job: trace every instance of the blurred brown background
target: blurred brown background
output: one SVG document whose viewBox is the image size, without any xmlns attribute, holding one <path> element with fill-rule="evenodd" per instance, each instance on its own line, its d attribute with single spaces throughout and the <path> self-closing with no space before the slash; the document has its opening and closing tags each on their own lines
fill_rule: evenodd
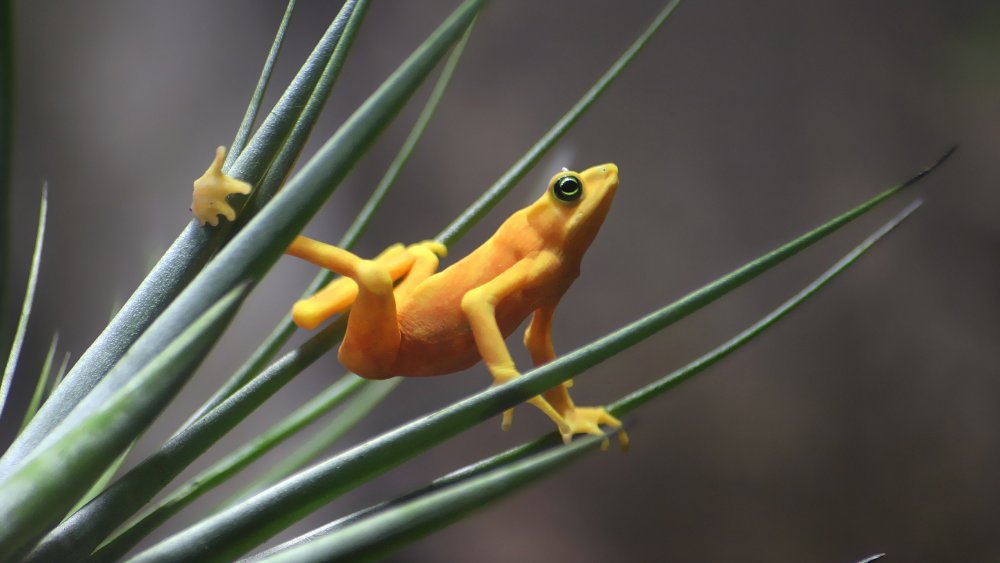
<svg viewBox="0 0 1000 563">
<path fill-rule="evenodd" d="M 813 278 L 917 193 L 928 203 L 911 221 L 820 295 L 740 353 L 637 413 L 630 453 L 593 455 L 567 471 L 395 555 L 393 561 L 852 561 L 885 550 L 889 561 L 996 561 L 1000 556 L 1000 298 L 998 162 L 1000 142 L 1000 4 L 974 1 L 796 2 L 686 2 L 621 78 L 500 208 L 453 252 L 458 256 L 476 245 L 512 210 L 533 199 L 554 170 L 612 161 L 621 167 L 622 184 L 614 208 L 556 318 L 556 350 L 571 350 L 662 305 L 920 170 L 956 141 L 962 146 L 951 162 L 911 193 L 687 320 L 578 378 L 574 396 L 583 404 L 607 402 L 695 358 L 759 317 Z M 51 208 L 37 301 L 21 366 L 22 376 L 37 371 L 53 331 L 60 332 L 60 347 L 78 357 L 187 221 L 191 181 L 204 170 L 217 143 L 230 143 L 284 7 L 281 2 L 21 2 L 16 6 L 18 83 L 14 212 L 16 293 L 22 292 L 41 181 L 49 181 Z M 625 49 L 659 10 L 662 2 L 506 1 L 493 2 L 480 20 L 441 109 L 360 251 L 434 235 L 523 153 Z M 316 147 L 458 2 L 374 2 L 314 139 Z M 312 268 L 286 258 L 255 292 L 233 331 L 141 445 L 138 454 L 158 445 L 264 336 L 314 275 Z M 500 433 L 499 420 L 483 425 L 322 509 L 283 537 L 426 483 L 429 479 L 548 431 L 551 425 L 532 409 L 520 408 L 511 433 Z M 426 94 L 426 87 L 319 214 L 307 233 L 327 240 L 337 239 L 398 148 Z M 464 375 L 406 382 L 341 447 L 477 391 L 490 381 L 481 365 Z M 331 354 L 294 382 L 206 457 L 229 451 L 314 394 L 342 371 Z M 273 85 L 273 100 L 339 8 L 336 2 L 301 0 Z M 160 537 L 224 499 L 231 488 L 213 493 L 160 530 Z M 14 389 L 18 413 L 30 391 L 23 380 Z M 0 443 L 7 443 L 13 430 L 5 420 Z M 291 450 L 282 447 L 250 471 Z"/>
</svg>

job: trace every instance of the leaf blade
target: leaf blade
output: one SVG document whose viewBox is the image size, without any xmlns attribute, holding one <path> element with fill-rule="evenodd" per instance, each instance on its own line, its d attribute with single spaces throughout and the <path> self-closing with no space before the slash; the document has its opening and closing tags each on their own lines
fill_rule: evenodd
<svg viewBox="0 0 1000 563">
<path fill-rule="evenodd" d="M 47 199 L 47 186 L 43 186 L 34 248 L 31 261 L 22 308 L 3 374 L 0 380 L 0 418 L 3 413 L 23 343 L 34 299 L 40 267 L 41 253 L 43 248 L 48 204 Z"/>
<path fill-rule="evenodd" d="M 66 374 L 65 384 L 57 387 L 30 423 L 0 459 L 0 481 L 57 429 L 67 416 L 103 379 L 108 372 L 202 269 L 210 257 L 231 235 L 229 222 L 217 229 L 203 227 L 191 220 L 111 321 Z M 272 156 L 300 116 L 300 110 L 312 93 L 340 38 L 348 18 L 339 16 L 330 26 L 266 120 L 229 172 L 239 178 L 256 182 L 264 173 L 270 164 Z M 349 0 L 344 7 L 352 9 L 358 0 Z"/>
<path fill-rule="evenodd" d="M 192 318 L 210 306 L 222 295 L 239 284 L 256 281 L 275 263 L 296 235 L 402 107 L 426 76 L 465 29 L 472 18 L 484 6 L 485 0 L 466 0 L 376 91 L 324 144 L 319 151 L 289 182 L 261 213 L 233 238 L 134 343 L 112 372 L 108 373 L 47 436 L 37 441 L 43 445 L 56 439 L 76 422 L 74 418 L 96 408 L 133 373 L 177 334 L 183 319 Z M 0 459 L 0 478 L 24 457 L 20 455 Z"/>
<path fill-rule="evenodd" d="M 228 170 L 247 144 L 252 128 L 260 109 L 261 104 L 286 35 L 288 25 L 295 7 L 295 0 L 288 0 L 285 11 L 266 59 L 256 86 L 243 118 L 238 128 L 223 165 L 223 170 Z"/>
<path fill-rule="evenodd" d="M 169 401 L 208 351 L 234 313 L 245 291 L 238 289 L 228 295 L 198 319 L 124 387 L 114 394 L 103 406 L 48 448 L 38 451 L 0 485 L 0 510 L 5 516 L 5 525 L 0 528 L 0 560 L 12 560 L 29 549 L 37 538 L 61 520 L 64 515 L 91 486 L 114 460 L 152 420 L 158 411 L 150 406 Z"/>
<path fill-rule="evenodd" d="M 37 410 L 41 402 L 45 392 L 50 375 L 58 342 L 58 333 L 55 333 L 48 351 L 46 354 L 41 370 L 36 382 L 36 386 L 22 420 L 19 432 L 23 430 Z"/>
<path fill-rule="evenodd" d="M 522 375 L 509 383 L 490 388 L 431 414 L 398 427 L 296 474 L 229 509 L 200 522 L 137 555 L 136 560 L 158 560 L 164 557 L 209 557 L 231 558 L 244 552 L 337 496 L 443 441 L 574 376 L 648 337 L 683 317 L 695 311 L 815 243 L 927 174 L 944 160 L 939 160 L 937 164 L 905 182 L 889 189 L 818 227 L 706 285 L 669 305 L 609 334 Z"/>
<path fill-rule="evenodd" d="M 392 500 L 369 507 L 295 538 L 247 559 L 254 561 L 301 561 L 317 559 L 336 561 L 346 557 L 365 559 L 379 557 L 436 530 L 461 516 L 462 511 L 479 507 L 509 494 L 528 481 L 543 476 L 532 473 L 529 460 L 548 457 L 546 474 L 579 458 L 579 452 L 560 447 L 544 451 L 559 443 L 559 435 L 554 432 L 537 440 L 468 466 L 434 481 L 425 487 Z M 921 203 L 918 199 L 851 250 L 813 281 L 766 315 L 732 338 L 679 369 L 607 406 L 612 415 L 622 416 L 716 363 L 758 336 L 810 298 L 853 264 L 912 214 Z M 507 480 L 504 491 L 477 490 L 487 484 Z"/>
</svg>

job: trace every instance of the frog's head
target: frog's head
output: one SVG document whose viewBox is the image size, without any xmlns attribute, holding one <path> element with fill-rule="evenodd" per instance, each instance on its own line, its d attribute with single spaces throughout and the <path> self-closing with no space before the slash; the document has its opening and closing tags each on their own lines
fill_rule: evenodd
<svg viewBox="0 0 1000 563">
<path fill-rule="evenodd" d="M 565 170 L 553 176 L 549 183 L 547 193 L 540 201 L 559 217 L 562 245 L 565 252 L 581 256 L 590 245 L 604 221 L 619 183 L 618 169 L 615 164 L 607 163 L 590 168 L 582 172 L 576 172 Z"/>
</svg>

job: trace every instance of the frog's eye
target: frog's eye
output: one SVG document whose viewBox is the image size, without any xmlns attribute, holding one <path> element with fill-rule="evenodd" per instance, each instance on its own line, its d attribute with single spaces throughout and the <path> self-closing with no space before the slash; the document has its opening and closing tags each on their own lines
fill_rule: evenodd
<svg viewBox="0 0 1000 563">
<path fill-rule="evenodd" d="M 569 203 L 578 200 L 583 193 L 583 189 L 582 182 L 579 177 L 573 174 L 567 174 L 556 179 L 553 183 L 552 191 L 554 196 L 560 201 Z"/>
</svg>

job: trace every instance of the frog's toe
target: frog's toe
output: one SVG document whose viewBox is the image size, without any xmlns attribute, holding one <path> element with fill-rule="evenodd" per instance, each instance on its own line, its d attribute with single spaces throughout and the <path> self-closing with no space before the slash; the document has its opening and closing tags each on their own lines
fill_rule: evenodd
<svg viewBox="0 0 1000 563">
<path fill-rule="evenodd" d="M 618 430 L 618 437 L 621 448 L 627 450 L 629 442 L 629 438 L 623 429 L 620 421 L 601 407 L 575 407 L 563 415 L 569 430 L 560 430 L 565 443 L 569 444 L 574 434 L 590 434 L 604 437 L 605 433 L 601 428 L 602 424 Z M 602 449 L 608 449 L 609 441 L 606 437 L 602 444 Z"/>
<path fill-rule="evenodd" d="M 443 244 L 437 241 L 431 240 L 424 240 L 411 246 L 420 246 L 428 249 L 440 258 L 444 258 L 447 257 L 447 247 Z"/>
<path fill-rule="evenodd" d="M 513 409 L 508 409 L 503 412 L 501 424 L 501 429 L 504 431 L 508 431 L 512 425 L 513 415 Z"/>
</svg>

